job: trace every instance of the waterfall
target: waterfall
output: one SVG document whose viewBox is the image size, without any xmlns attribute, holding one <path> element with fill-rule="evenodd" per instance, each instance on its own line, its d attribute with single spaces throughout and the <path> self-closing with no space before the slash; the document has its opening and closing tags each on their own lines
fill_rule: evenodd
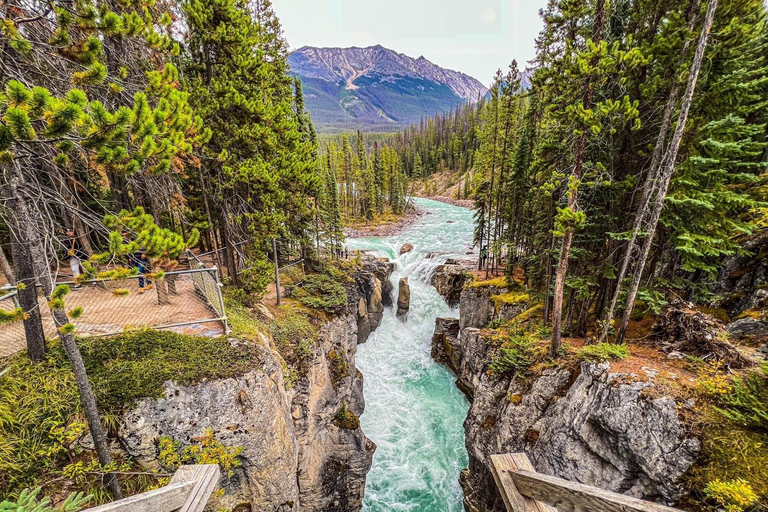
<svg viewBox="0 0 768 512">
<path fill-rule="evenodd" d="M 466 257 L 472 238 L 473 223 L 471 210 L 428 200 L 417 200 L 417 206 L 427 211 L 402 233 L 392 237 L 355 239 L 348 242 L 350 249 L 367 249 L 393 260 L 396 266 L 392 279 L 396 293 L 398 280 L 408 276 L 411 290 L 410 310 L 406 322 L 397 319 L 393 308 L 386 309 L 381 325 L 358 350 L 356 361 L 365 378 L 366 409 L 360 420 L 363 430 L 378 446 L 367 481 L 364 512 L 408 511 L 413 512 L 458 512 L 462 510 L 462 491 L 458 483 L 459 473 L 467 464 L 463 424 L 470 404 L 454 384 L 455 378 L 447 369 L 433 361 L 430 355 L 435 319 L 444 316 L 458 316 L 458 310 L 452 310 L 429 282 L 432 271 L 448 258 Z M 399 249 L 403 243 L 413 243 L 413 251 L 399 256 Z"/>
</svg>

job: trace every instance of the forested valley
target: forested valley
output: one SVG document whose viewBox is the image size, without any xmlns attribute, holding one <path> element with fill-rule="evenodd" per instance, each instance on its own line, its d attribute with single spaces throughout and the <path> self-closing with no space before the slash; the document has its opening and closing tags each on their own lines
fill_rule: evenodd
<svg viewBox="0 0 768 512">
<path fill-rule="evenodd" d="M 707 331 L 693 355 L 675 350 L 696 388 L 696 407 L 676 403 L 701 431 L 732 432 L 729 442 L 702 434 L 701 458 L 689 461 L 678 495 L 687 510 L 761 511 L 768 493 L 766 468 L 768 365 L 756 362 L 768 336 L 768 13 L 764 0 L 548 0 L 533 62 L 516 62 L 496 74 L 487 95 L 394 133 L 317 134 L 299 80 L 287 64 L 290 50 L 270 0 L 7 0 L 0 2 L 0 302 L 0 327 L 13 328 L 19 346 L 0 354 L 0 488 L 0 511 L 70 511 L 163 487 L 183 464 L 212 464 L 222 468 L 222 510 L 360 511 L 375 446 L 361 430 L 363 381 L 354 354 L 383 320 L 411 334 L 433 321 L 407 324 L 410 272 L 423 281 L 413 287 L 447 311 L 471 294 L 491 315 L 473 327 L 476 340 L 492 331 L 475 379 L 524 386 L 547 372 L 623 360 L 640 344 L 642 357 L 659 348 L 641 344 L 665 328 L 691 344 L 691 328 Z M 444 253 L 396 237 L 371 250 L 346 240 L 344 229 L 406 222 L 425 212 L 418 196 L 471 207 L 444 211 L 474 239 L 444 243 Z M 137 315 L 176 303 L 175 318 L 146 325 L 127 320 L 108 332 L 88 314 L 124 299 L 120 314 Z M 195 385 L 204 388 L 205 419 L 189 413 L 183 439 L 171 437 L 165 400 L 185 400 Z M 458 269 L 453 303 L 431 289 L 440 257 Z M 198 423 L 215 423 L 223 403 L 248 425 L 229 423 L 199 432 Z M 157 412 L 152 433 L 138 432 L 136 406 Z M 147 467 L 130 455 L 126 432 L 144 440 L 129 448 L 153 460 Z M 206 317 L 192 319 L 193 309 L 178 299 L 186 290 Z M 503 406 L 520 404 L 523 394 L 503 391 Z M 496 429 L 496 416 L 486 412 L 480 431 Z M 667 312 L 698 322 L 671 326 Z M 227 402 L 216 385 L 235 380 Z M 438 237 L 424 221 L 414 233 Z M 402 258 L 396 265 L 380 255 L 384 250 Z M 471 262 L 452 257 L 458 247 Z M 504 309 L 516 311 L 514 319 L 502 319 Z"/>
</svg>

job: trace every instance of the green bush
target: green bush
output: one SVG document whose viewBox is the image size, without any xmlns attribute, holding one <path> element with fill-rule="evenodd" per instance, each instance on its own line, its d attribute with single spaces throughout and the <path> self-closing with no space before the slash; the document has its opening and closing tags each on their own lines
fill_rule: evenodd
<svg viewBox="0 0 768 512">
<path fill-rule="evenodd" d="M 768 363 L 764 363 L 761 373 L 754 372 L 748 375 L 745 379 L 735 378 L 733 384 L 728 392 L 720 395 L 718 400 L 719 406 L 714 409 L 725 417 L 749 429 L 768 432 Z"/>
<path fill-rule="evenodd" d="M 531 340 L 523 335 L 511 335 L 494 355 L 489 365 L 490 372 L 498 376 L 512 373 L 525 374 L 534 361 L 534 346 Z"/>
<path fill-rule="evenodd" d="M 286 291 L 289 296 L 297 300 L 307 307 L 322 310 L 328 313 L 339 314 L 347 304 L 348 299 L 344 287 L 340 284 L 340 280 L 329 272 L 319 274 L 307 275 L 305 279 L 300 283 L 286 287 Z"/>
<path fill-rule="evenodd" d="M 91 498 L 91 496 L 83 496 L 83 493 L 76 493 L 70 494 L 60 506 L 55 508 L 51 506 L 48 498 L 36 499 L 41 490 L 39 487 L 33 490 L 26 490 L 21 492 L 16 500 L 5 500 L 0 503 L 0 512 L 78 512 Z"/>
<path fill-rule="evenodd" d="M 620 345 L 608 343 L 597 343 L 599 344 L 585 346 L 579 353 L 579 357 L 584 360 L 595 362 L 605 362 L 613 360 L 621 360 L 627 358 L 629 355 L 629 349 L 624 345 Z"/>
</svg>

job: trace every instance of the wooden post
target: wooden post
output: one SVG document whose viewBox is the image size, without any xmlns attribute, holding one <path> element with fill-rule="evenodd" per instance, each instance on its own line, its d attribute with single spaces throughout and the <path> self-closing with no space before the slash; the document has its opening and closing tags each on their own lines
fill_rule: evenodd
<svg viewBox="0 0 768 512">
<path fill-rule="evenodd" d="M 514 483 L 511 476 L 514 471 L 523 470 L 528 470 L 533 471 L 534 469 L 526 454 L 522 453 L 515 453 L 517 454 L 490 455 L 490 466 L 497 485 L 508 512 L 558 512 L 558 510 L 546 504 L 539 502 L 520 493 Z"/>
<path fill-rule="evenodd" d="M 276 244 L 276 237 L 272 239 L 273 251 L 273 256 L 275 268 L 276 297 L 276 302 L 277 308 L 281 306 L 280 286 L 279 267 L 278 256 Z"/>
</svg>

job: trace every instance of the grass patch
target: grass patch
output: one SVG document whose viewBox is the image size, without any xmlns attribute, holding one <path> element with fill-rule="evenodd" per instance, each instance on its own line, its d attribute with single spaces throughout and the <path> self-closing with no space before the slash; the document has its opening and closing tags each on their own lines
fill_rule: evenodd
<svg viewBox="0 0 768 512">
<path fill-rule="evenodd" d="M 600 343 L 593 345 L 588 345 L 582 348 L 579 352 L 579 358 L 583 360 L 594 362 L 605 362 L 613 360 L 623 360 L 629 356 L 629 350 L 627 346 L 608 343 Z"/>
<path fill-rule="evenodd" d="M 78 441 L 86 429 L 74 376 L 60 344 L 52 342 L 47 360 L 37 364 L 30 362 L 23 352 L 7 361 L 6 372 L 0 380 L 0 485 L 4 495 L 13 496 L 23 489 L 33 487 L 58 477 L 66 466 L 79 462 L 87 465 L 94 454 L 79 447 Z M 185 385 L 211 379 L 231 377 L 245 373 L 259 364 L 255 353 L 246 343 L 236 347 L 224 339 L 186 336 L 167 331 L 141 330 L 106 339 L 91 338 L 78 341 L 107 431 L 112 435 L 116 432 L 119 415 L 142 397 L 158 398 L 164 395 L 164 382 L 171 380 Z"/>
</svg>

